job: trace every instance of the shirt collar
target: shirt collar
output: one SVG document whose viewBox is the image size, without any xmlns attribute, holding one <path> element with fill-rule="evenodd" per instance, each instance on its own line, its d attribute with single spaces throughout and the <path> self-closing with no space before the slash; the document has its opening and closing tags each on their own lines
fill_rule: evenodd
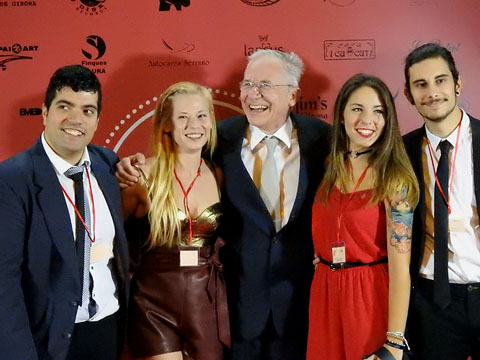
<svg viewBox="0 0 480 360">
<path fill-rule="evenodd" d="M 57 174 L 64 174 L 68 169 L 72 167 L 72 164 L 71 164 L 62 158 L 56 153 L 54 151 L 46 141 L 44 133 L 42 133 L 41 140 L 44 149 Z M 80 166 L 84 164 L 88 167 L 90 167 L 90 159 L 89 154 L 87 148 L 85 148 L 82 157 L 77 165 Z"/>
<path fill-rule="evenodd" d="M 293 128 L 293 124 L 291 119 L 289 115 L 286 122 L 274 133 L 270 135 L 265 133 L 259 128 L 253 125 L 249 125 L 251 137 L 250 135 L 250 147 L 252 152 L 256 146 L 266 137 L 275 136 L 289 148 L 291 147 L 291 140 Z"/>
<path fill-rule="evenodd" d="M 427 126 L 425 126 L 426 134 L 429 141 L 432 147 L 435 151 L 437 150 L 440 142 L 446 139 L 452 146 L 453 149 L 456 143 L 458 130 L 458 125 L 455 129 L 450 135 L 445 138 L 441 138 L 434 134 L 429 130 Z M 467 133 L 470 126 L 470 119 L 468 115 L 465 111 L 461 110 L 462 112 L 462 120 L 461 133 L 458 135 L 461 140 Z"/>
</svg>

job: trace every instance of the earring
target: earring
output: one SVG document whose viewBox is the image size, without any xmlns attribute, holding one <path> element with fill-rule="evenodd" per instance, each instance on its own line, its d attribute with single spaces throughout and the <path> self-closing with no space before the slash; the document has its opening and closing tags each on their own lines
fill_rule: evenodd
<svg viewBox="0 0 480 360">
<path fill-rule="evenodd" d="M 460 94 L 461 93 L 457 90 L 456 92 L 455 90 L 456 95 L 459 96 Z"/>
</svg>

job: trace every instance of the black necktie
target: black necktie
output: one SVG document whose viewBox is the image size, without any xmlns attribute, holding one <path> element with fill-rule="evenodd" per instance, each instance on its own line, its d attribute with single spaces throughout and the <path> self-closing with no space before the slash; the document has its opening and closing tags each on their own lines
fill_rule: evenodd
<svg viewBox="0 0 480 360">
<path fill-rule="evenodd" d="M 81 293 L 82 303 L 88 300 L 88 307 L 90 318 L 96 313 L 96 303 L 92 297 L 93 283 L 93 279 L 89 271 L 90 261 L 90 239 L 79 216 L 76 216 L 76 233 L 75 237 L 79 272 L 82 289 Z M 90 228 L 90 217 L 88 203 L 84 190 L 83 179 L 83 166 L 75 166 L 68 169 L 65 173 L 65 175 L 74 181 L 75 205 L 80 215 L 84 220 L 88 228 Z M 88 209 L 88 213 L 86 213 L 86 209 Z"/>
<path fill-rule="evenodd" d="M 448 229 L 448 206 L 436 183 L 434 197 L 434 300 L 437 305 L 443 309 L 447 307 L 451 300 L 448 273 L 448 240 L 449 236 Z M 441 155 L 437 165 L 436 176 L 447 201 L 449 194 L 449 153 L 451 146 L 449 142 L 445 140 L 440 143 Z"/>
</svg>

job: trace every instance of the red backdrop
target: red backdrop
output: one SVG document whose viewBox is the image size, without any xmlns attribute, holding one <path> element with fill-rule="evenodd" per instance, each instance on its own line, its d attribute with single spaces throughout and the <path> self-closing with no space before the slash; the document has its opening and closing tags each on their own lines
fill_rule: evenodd
<svg viewBox="0 0 480 360">
<path fill-rule="evenodd" d="M 306 62 L 306 72 L 301 83 L 302 93 L 296 111 L 317 116 L 330 122 L 336 94 L 344 81 L 356 72 L 372 73 L 384 79 L 396 97 L 402 133 L 417 127 L 422 123 L 415 110 L 403 97 L 403 61 L 407 53 L 421 43 L 435 41 L 449 48 L 456 59 L 460 74 L 464 76 L 464 89 L 460 98 L 461 107 L 475 115 L 480 115 L 480 105 L 474 99 L 479 97 L 480 49 L 478 45 L 480 9 L 479 0 L 276 0 L 158 0 L 126 1 L 102 0 L 24 1 L 0 0 L 0 161 L 32 145 L 43 129 L 40 111 L 46 86 L 54 70 L 66 64 L 81 63 L 96 71 L 104 87 L 104 108 L 94 142 L 114 149 L 121 155 L 148 150 L 152 115 L 157 96 L 171 83 L 181 80 L 192 80 L 212 88 L 218 120 L 240 112 L 238 84 L 242 77 L 246 56 L 257 48 L 270 48 L 297 52 Z"/>
</svg>

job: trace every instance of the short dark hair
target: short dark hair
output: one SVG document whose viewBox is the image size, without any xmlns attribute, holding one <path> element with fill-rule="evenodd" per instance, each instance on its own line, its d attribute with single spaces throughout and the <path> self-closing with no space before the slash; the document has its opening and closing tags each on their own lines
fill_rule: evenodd
<svg viewBox="0 0 480 360">
<path fill-rule="evenodd" d="M 410 67 L 417 63 L 427 59 L 434 58 L 441 58 L 445 60 L 453 77 L 455 85 L 457 83 L 459 75 L 458 71 L 456 67 L 454 59 L 450 51 L 444 47 L 438 44 L 434 43 L 426 43 L 410 52 L 406 58 L 404 71 L 405 77 L 405 87 L 410 94 L 409 71 Z"/>
<path fill-rule="evenodd" d="M 96 75 L 89 69 L 81 65 L 70 65 L 59 68 L 51 77 L 45 95 L 44 104 L 48 110 L 58 91 L 59 91 L 67 87 L 71 88 L 74 92 L 82 91 L 94 93 L 98 93 L 97 106 L 99 114 L 101 110 L 101 102 L 102 98 L 101 85 Z"/>
</svg>

